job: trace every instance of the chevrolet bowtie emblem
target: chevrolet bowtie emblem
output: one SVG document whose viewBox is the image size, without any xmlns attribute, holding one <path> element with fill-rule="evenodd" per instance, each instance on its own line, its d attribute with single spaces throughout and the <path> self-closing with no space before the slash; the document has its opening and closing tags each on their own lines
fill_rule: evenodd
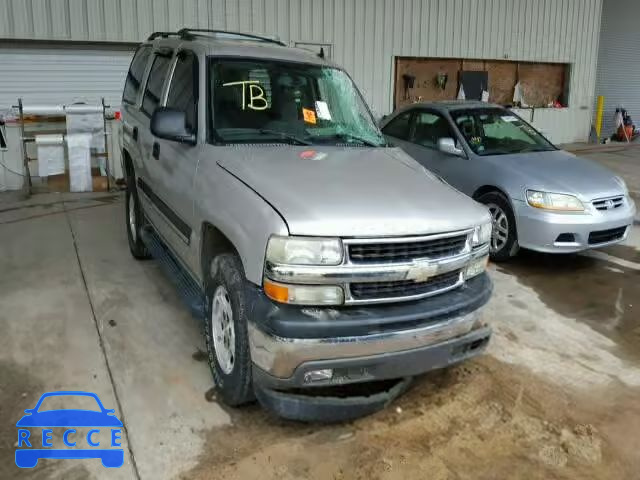
<svg viewBox="0 0 640 480">
<path fill-rule="evenodd" d="M 436 265 L 424 262 L 422 263 L 414 263 L 409 269 L 407 273 L 407 280 L 412 280 L 416 282 L 424 282 L 432 276 L 437 273 L 438 268 Z"/>
</svg>

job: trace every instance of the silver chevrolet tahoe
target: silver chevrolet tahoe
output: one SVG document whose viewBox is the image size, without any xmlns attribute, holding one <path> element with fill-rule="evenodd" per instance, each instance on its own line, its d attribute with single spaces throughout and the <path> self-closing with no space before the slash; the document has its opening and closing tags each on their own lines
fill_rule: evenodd
<svg viewBox="0 0 640 480">
<path fill-rule="evenodd" d="M 129 246 L 134 258 L 156 257 L 165 268 L 196 315 L 203 318 L 210 368 L 221 399 L 229 405 L 240 405 L 255 398 L 285 417 L 304 419 L 349 418 L 388 403 L 390 393 L 400 393 L 407 378 L 467 359 L 482 352 L 492 332 L 479 315 L 492 290 L 486 267 L 492 229 L 487 209 L 453 189 L 398 149 L 387 145 L 358 89 L 344 70 L 326 60 L 322 54 L 291 48 L 274 39 L 230 32 L 184 29 L 176 33 L 156 32 L 136 52 L 127 75 L 122 104 L 122 155 L 127 184 L 126 215 Z M 354 395 L 336 391 L 348 384 Z"/>
</svg>

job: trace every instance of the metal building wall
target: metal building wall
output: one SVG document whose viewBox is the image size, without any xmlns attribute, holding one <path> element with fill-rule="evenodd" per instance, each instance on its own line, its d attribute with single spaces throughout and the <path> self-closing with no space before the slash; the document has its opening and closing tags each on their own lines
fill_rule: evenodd
<svg viewBox="0 0 640 480">
<path fill-rule="evenodd" d="M 599 54 L 598 58 L 595 95 L 604 95 L 605 101 L 604 118 L 602 132 L 602 136 L 610 136 L 615 129 L 614 120 L 615 109 L 620 106 L 626 108 L 636 124 L 640 124 L 640 2 L 636 0 L 604 0 L 603 5 Z"/>
<path fill-rule="evenodd" d="M 174 30 L 186 25 L 191 26 L 276 34 L 283 40 L 330 43 L 334 59 L 350 72 L 377 113 L 384 114 L 392 108 L 393 56 L 455 57 L 571 63 L 569 108 L 560 113 L 537 111 L 533 123 L 547 131 L 555 142 L 579 141 L 587 138 L 591 121 L 602 0 L 0 0 L 0 38 L 15 38 L 123 42 L 138 42 L 154 30 Z"/>
</svg>

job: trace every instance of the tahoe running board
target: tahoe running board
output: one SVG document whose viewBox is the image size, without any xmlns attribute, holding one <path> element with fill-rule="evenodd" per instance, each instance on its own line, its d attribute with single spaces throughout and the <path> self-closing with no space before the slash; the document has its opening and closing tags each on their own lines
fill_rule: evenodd
<svg viewBox="0 0 640 480">
<path fill-rule="evenodd" d="M 204 295 L 202 289 L 176 258 L 150 225 L 147 225 L 141 229 L 141 238 L 150 253 L 158 262 L 166 274 L 171 280 L 177 288 L 180 296 L 190 309 L 193 316 L 200 320 L 204 319 Z"/>
</svg>

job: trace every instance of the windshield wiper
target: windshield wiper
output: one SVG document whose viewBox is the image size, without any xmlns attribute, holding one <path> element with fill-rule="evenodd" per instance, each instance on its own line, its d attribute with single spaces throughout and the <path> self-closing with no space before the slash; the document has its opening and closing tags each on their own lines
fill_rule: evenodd
<svg viewBox="0 0 640 480">
<path fill-rule="evenodd" d="M 264 134 L 269 134 L 277 136 L 282 140 L 289 140 L 290 142 L 294 142 L 299 145 L 313 145 L 310 141 L 304 139 L 288 133 L 280 131 L 268 129 L 258 129 L 259 133 Z"/>
<path fill-rule="evenodd" d="M 539 152 L 543 152 L 550 151 L 550 149 L 546 147 L 538 146 L 531 146 L 533 147 L 529 147 L 522 149 L 515 153 L 522 153 Z"/>
<path fill-rule="evenodd" d="M 348 141 L 353 141 L 361 143 L 361 144 L 373 147 L 378 147 L 387 146 L 386 142 L 380 143 L 375 142 L 349 133 L 344 132 L 342 133 L 336 133 L 332 135 L 343 140 Z"/>
</svg>

